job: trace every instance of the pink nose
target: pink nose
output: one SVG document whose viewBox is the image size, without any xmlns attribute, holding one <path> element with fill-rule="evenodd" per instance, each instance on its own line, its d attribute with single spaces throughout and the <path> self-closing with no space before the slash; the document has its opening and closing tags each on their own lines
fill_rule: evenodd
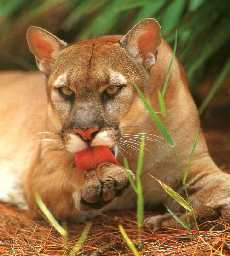
<svg viewBox="0 0 230 256">
<path fill-rule="evenodd" d="M 76 134 L 81 136 L 84 140 L 91 140 L 93 137 L 93 133 L 94 135 L 97 131 L 98 132 L 99 129 L 95 127 L 91 127 L 93 128 L 89 128 L 84 130 L 77 128 L 74 129 L 74 131 Z"/>
</svg>

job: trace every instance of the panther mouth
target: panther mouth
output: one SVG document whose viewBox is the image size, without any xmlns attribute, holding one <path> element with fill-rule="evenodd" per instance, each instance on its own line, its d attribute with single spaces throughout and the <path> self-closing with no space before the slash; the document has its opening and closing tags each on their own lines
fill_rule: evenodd
<svg viewBox="0 0 230 256">
<path fill-rule="evenodd" d="M 86 171 L 96 169 L 100 164 L 107 163 L 119 164 L 117 160 L 118 149 L 119 148 L 115 147 L 112 149 L 105 145 L 102 145 L 98 146 L 94 146 L 92 147 L 90 146 L 83 150 L 79 151 L 75 153 L 75 164 L 77 168 L 83 171 Z"/>
<path fill-rule="evenodd" d="M 106 128 L 102 129 L 93 135 L 89 136 L 89 134 L 93 128 L 84 131 L 80 130 L 75 131 L 75 134 L 71 132 L 66 135 L 65 146 L 66 150 L 70 152 L 74 155 L 75 160 L 75 164 L 78 169 L 85 171 L 96 169 L 100 164 L 108 162 L 108 163 L 119 164 L 117 159 L 119 152 L 117 141 L 118 141 L 118 137 L 115 130 L 110 128 Z"/>
</svg>

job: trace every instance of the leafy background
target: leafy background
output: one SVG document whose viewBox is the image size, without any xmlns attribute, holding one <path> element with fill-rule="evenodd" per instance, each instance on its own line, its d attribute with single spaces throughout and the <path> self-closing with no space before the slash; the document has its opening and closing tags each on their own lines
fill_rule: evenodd
<svg viewBox="0 0 230 256">
<path fill-rule="evenodd" d="M 229 0 L 117 0 L 0 0 L 0 69 L 19 69 L 30 70 L 35 67 L 33 60 L 26 47 L 25 36 L 25 32 L 29 25 L 37 25 L 45 28 L 69 42 L 106 34 L 123 34 L 133 25 L 145 17 L 153 17 L 160 21 L 162 28 L 162 35 L 172 46 L 175 36 L 175 31 L 178 30 L 178 40 L 177 55 L 185 66 L 192 91 L 196 95 L 199 90 L 199 85 L 205 78 L 210 77 L 214 83 L 209 84 L 207 93 L 211 94 L 212 99 L 228 75 L 230 68 L 229 56 L 230 26 L 230 4 Z"/>
</svg>

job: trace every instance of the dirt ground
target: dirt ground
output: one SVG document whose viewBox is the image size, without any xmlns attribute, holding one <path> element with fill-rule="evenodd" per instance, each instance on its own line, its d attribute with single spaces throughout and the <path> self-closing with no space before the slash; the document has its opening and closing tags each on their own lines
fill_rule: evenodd
<svg viewBox="0 0 230 256">
<path fill-rule="evenodd" d="M 154 233 L 149 230 L 144 230 L 141 236 L 142 245 L 138 241 L 137 236 L 134 212 L 114 212 L 107 215 L 98 217 L 93 221 L 93 225 L 83 249 L 81 255 L 100 256 L 104 255 L 108 256 L 113 255 L 133 255 L 122 240 L 118 228 L 118 224 L 122 224 L 133 241 L 140 247 L 140 251 L 143 256 L 151 255 L 155 256 L 162 255 L 189 255 L 200 255 L 204 256 L 209 255 L 230 255 L 230 225 L 225 223 L 221 219 L 200 225 L 200 231 L 194 231 L 191 233 L 181 230 L 174 230 L 170 229 Z M 65 245 L 63 238 L 52 228 L 45 222 L 35 222 L 29 218 L 25 212 L 17 210 L 11 206 L 0 204 L 0 255 L 7 255 L 24 256 L 48 255 L 53 256 L 64 255 L 65 248 L 71 248 L 77 240 L 84 226 L 75 224 L 68 226 L 70 237 L 69 241 Z M 219 166 L 224 170 L 230 173 L 230 159 L 229 155 L 230 149 L 230 128 L 224 120 L 218 120 L 218 126 L 208 121 L 204 122 L 205 132 L 211 155 Z M 211 229 L 202 230 L 204 225 L 211 227 Z M 153 213 L 146 213 L 147 216 Z"/>
</svg>

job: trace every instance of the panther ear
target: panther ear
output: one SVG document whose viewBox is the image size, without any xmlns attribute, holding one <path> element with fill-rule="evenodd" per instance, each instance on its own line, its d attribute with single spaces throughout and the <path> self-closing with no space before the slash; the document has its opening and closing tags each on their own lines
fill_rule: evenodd
<svg viewBox="0 0 230 256">
<path fill-rule="evenodd" d="M 26 36 L 29 49 L 31 52 L 35 57 L 39 70 L 46 74 L 47 76 L 50 72 L 51 66 L 56 57 L 60 51 L 62 49 L 67 45 L 66 43 L 55 36 L 49 32 L 39 27 L 31 26 L 30 26 L 27 31 L 27 32 Z"/>
<path fill-rule="evenodd" d="M 161 42 L 160 30 L 160 26 L 159 24 L 155 19 L 147 18 L 142 21 L 129 30 L 127 34 L 122 37 L 120 41 L 121 46 L 125 48 L 131 56 L 131 57 L 135 58 L 136 61 L 142 64 L 148 69 L 150 69 L 153 64 L 155 64 L 156 60 L 157 49 Z"/>
</svg>

